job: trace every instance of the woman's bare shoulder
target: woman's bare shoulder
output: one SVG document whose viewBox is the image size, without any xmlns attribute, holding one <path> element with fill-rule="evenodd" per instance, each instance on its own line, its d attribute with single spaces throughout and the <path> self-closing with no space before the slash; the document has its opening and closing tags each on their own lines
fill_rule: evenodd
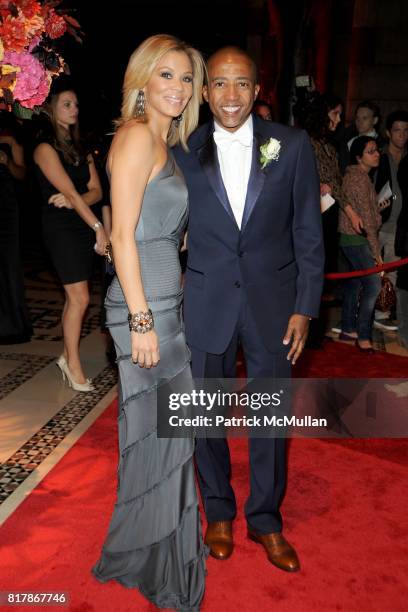
<svg viewBox="0 0 408 612">
<path fill-rule="evenodd" d="M 154 136 L 147 124 L 142 123 L 132 120 L 119 127 L 112 141 L 111 150 L 136 144 L 144 147 L 153 148 L 154 144 Z"/>
<path fill-rule="evenodd" d="M 149 168 L 153 167 L 156 157 L 156 144 L 154 136 L 147 125 L 133 121 L 129 121 L 118 129 L 112 141 L 108 156 L 107 164 L 110 172 L 111 171 L 114 158 L 118 160 L 126 166 L 139 165 L 145 165 Z"/>
<path fill-rule="evenodd" d="M 35 148 L 33 153 L 34 161 L 42 160 L 47 159 L 54 159 L 58 157 L 57 153 L 54 147 L 50 143 L 46 142 L 40 142 Z"/>
</svg>

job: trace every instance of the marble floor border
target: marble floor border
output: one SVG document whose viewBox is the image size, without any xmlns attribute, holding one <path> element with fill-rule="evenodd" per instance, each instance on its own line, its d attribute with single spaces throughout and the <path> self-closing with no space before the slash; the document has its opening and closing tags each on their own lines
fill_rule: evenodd
<svg viewBox="0 0 408 612">
<path fill-rule="evenodd" d="M 0 353 L 0 359 L 8 361 L 13 361 L 24 362 L 16 364 L 16 366 L 11 372 L 0 378 L 0 398 L 1 400 L 23 384 L 28 381 L 45 367 L 51 363 L 56 358 L 53 356 L 45 356 L 22 353 Z"/>
<path fill-rule="evenodd" d="M 67 437 L 103 399 L 117 383 L 117 373 L 115 368 L 107 365 L 94 379 L 95 391 L 87 393 L 78 393 L 59 410 L 47 423 L 0 466 L 0 513 L 5 502 L 30 476 L 47 458 L 58 446 L 62 445 Z"/>
<path fill-rule="evenodd" d="M 30 494 L 35 488 L 56 465 L 112 402 L 117 397 L 117 388 L 115 384 L 106 394 L 64 439 L 54 449 L 34 470 L 29 473 L 23 482 L 0 505 L 0 525 L 2 525 L 7 519 Z"/>
</svg>

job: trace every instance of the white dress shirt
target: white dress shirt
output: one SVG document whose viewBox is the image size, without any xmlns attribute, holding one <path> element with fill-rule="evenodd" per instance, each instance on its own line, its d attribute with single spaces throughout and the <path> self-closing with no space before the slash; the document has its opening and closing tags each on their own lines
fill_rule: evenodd
<svg viewBox="0 0 408 612">
<path fill-rule="evenodd" d="M 253 139 L 253 123 L 252 118 L 250 115 L 245 123 L 235 132 L 226 131 L 215 121 L 214 138 L 216 145 L 221 174 L 223 181 L 233 213 L 239 228 L 241 227 L 247 191 L 248 182 L 251 168 Z"/>
<path fill-rule="evenodd" d="M 350 139 L 347 143 L 348 149 L 350 150 L 353 143 L 358 137 L 363 135 L 366 136 L 373 137 L 375 140 L 378 136 L 378 134 L 374 129 L 365 134 L 360 134 Z"/>
</svg>

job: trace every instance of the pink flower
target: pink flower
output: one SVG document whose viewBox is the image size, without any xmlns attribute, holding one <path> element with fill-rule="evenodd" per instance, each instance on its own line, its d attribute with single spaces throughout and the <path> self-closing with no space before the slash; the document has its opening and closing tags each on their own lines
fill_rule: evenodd
<svg viewBox="0 0 408 612">
<path fill-rule="evenodd" d="M 17 75 L 17 81 L 13 93 L 13 98 L 19 101 L 21 105 L 27 108 L 31 108 L 41 105 L 45 100 L 50 90 L 51 79 L 40 62 L 32 55 L 28 52 L 19 53 L 13 52 L 6 52 L 4 56 L 4 62 L 20 67 L 21 71 Z"/>
<path fill-rule="evenodd" d="M 31 39 L 28 49 L 29 52 L 32 52 L 34 48 L 38 46 L 41 40 L 41 36 L 39 34 Z"/>
</svg>

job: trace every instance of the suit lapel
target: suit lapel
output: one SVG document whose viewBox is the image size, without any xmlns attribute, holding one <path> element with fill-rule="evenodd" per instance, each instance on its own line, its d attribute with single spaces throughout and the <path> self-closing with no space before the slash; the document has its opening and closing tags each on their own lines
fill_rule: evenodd
<svg viewBox="0 0 408 612">
<path fill-rule="evenodd" d="M 251 169 L 249 178 L 242 222 L 241 231 L 244 229 L 255 206 L 257 200 L 263 188 L 265 180 L 265 172 L 261 169 L 260 156 L 260 149 L 262 136 L 256 131 L 256 125 L 254 120 L 254 135 L 252 153 L 252 158 Z"/>
<path fill-rule="evenodd" d="M 230 205 L 227 193 L 223 182 L 219 165 L 215 142 L 214 141 L 211 130 L 209 130 L 208 137 L 205 142 L 197 151 L 198 158 L 203 170 L 207 176 L 209 182 L 217 197 L 225 210 L 235 224 L 236 226 L 236 221 Z"/>
</svg>

